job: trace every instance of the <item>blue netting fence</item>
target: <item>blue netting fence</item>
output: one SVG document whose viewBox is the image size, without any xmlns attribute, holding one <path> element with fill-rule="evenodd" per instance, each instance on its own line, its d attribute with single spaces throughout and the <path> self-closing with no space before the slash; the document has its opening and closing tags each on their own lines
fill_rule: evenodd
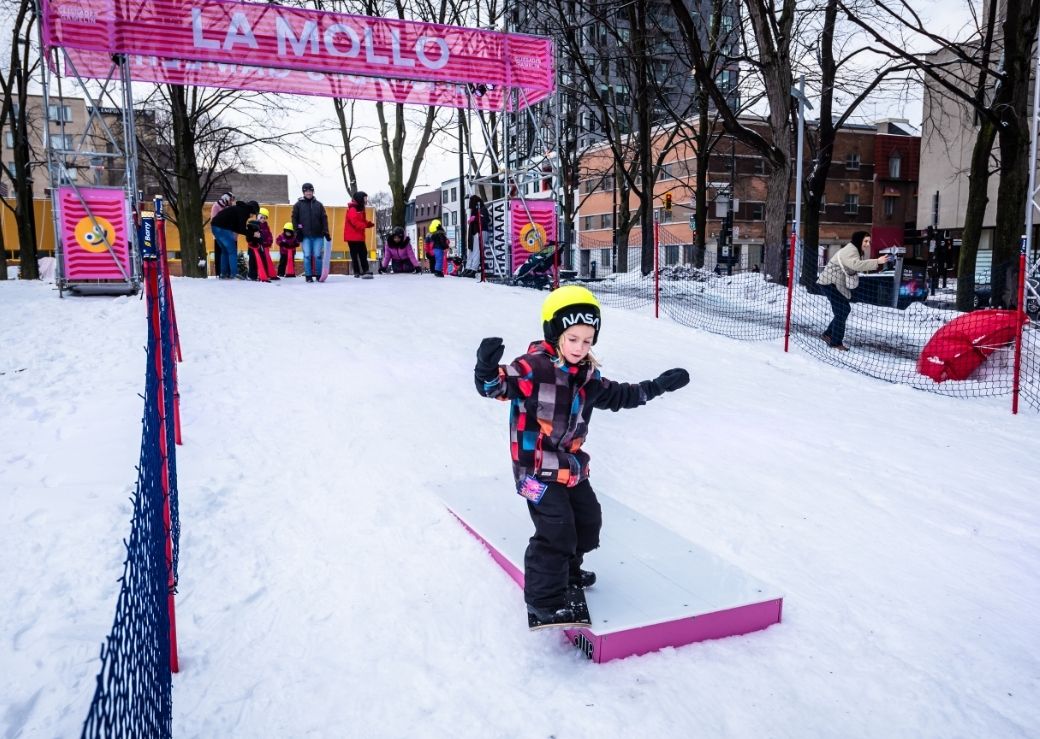
<svg viewBox="0 0 1040 739">
<path fill-rule="evenodd" d="M 1011 395 L 1014 377 L 1014 343 L 1007 340 L 1006 332 L 979 328 L 995 318 L 982 312 L 962 313 L 955 309 L 956 275 L 937 272 L 926 260 L 918 261 L 906 256 L 859 276 L 859 285 L 852 293 L 843 344 L 848 350 L 835 348 L 825 336 L 835 314 L 831 301 L 811 277 L 802 280 L 803 260 L 800 251 L 795 258 L 790 325 L 791 343 L 823 362 L 876 378 L 948 396 L 975 397 Z M 784 340 L 787 317 L 787 286 L 763 279 L 761 253 L 746 249 L 731 261 L 717 258 L 715 246 L 709 246 L 701 268 L 691 265 L 692 244 L 675 239 L 662 229 L 657 250 L 658 280 L 642 273 L 640 247 L 627 244 L 627 269 L 619 269 L 618 248 L 609 242 L 598 242 L 583 235 L 579 242 L 576 281 L 592 290 L 605 306 L 654 311 L 656 289 L 661 314 L 683 325 L 741 340 Z M 922 372 L 922 358 L 933 355 L 935 334 L 960 328 L 978 338 L 970 350 L 978 360 L 966 377 L 938 381 Z M 1034 321 L 1023 330 L 1020 395 L 1025 405 L 1040 411 L 1040 331 Z M 817 274 L 824 268 L 830 253 L 818 255 Z"/>
<path fill-rule="evenodd" d="M 169 487 L 172 515 L 171 528 L 177 532 L 175 452 L 170 425 L 163 422 L 162 405 L 172 414 L 171 323 L 162 279 L 155 290 L 147 293 L 149 320 L 141 449 L 130 534 L 112 629 L 101 648 L 101 663 L 96 689 L 82 732 L 82 737 L 169 737 L 172 733 L 171 664 L 171 629 L 169 603 L 171 563 L 167 553 L 167 529 L 164 519 L 164 461 L 169 461 Z M 155 332 L 152 318 L 158 312 L 159 333 Z M 164 356 L 157 368 L 157 355 L 161 348 Z M 160 438 L 165 437 L 166 460 Z"/>
</svg>

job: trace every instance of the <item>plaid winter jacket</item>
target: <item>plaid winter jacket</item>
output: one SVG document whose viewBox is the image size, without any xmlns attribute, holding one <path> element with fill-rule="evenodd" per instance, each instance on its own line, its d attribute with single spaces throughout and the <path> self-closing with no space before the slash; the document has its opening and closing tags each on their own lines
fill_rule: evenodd
<svg viewBox="0 0 1040 739">
<path fill-rule="evenodd" d="M 518 485 L 529 476 L 543 482 L 558 482 L 573 487 L 589 476 L 589 455 L 581 448 L 588 432 L 588 425 L 593 408 L 617 410 L 638 407 L 657 394 L 649 381 L 636 384 L 614 382 L 605 378 L 589 364 L 571 365 L 559 357 L 551 344 L 543 341 L 532 343 L 527 353 L 506 366 L 500 366 L 497 378 L 485 381 L 478 391 L 486 397 L 511 401 L 510 426 L 511 452 L 514 476 Z"/>
</svg>

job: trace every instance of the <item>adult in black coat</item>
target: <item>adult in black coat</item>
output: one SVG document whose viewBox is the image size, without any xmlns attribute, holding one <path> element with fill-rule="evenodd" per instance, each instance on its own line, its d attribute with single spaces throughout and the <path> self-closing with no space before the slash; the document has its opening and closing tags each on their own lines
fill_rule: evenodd
<svg viewBox="0 0 1040 739">
<path fill-rule="evenodd" d="M 221 257 L 218 275 L 220 279 L 233 279 L 237 274 L 238 257 L 237 246 L 237 235 L 250 236 L 251 232 L 254 238 L 259 238 L 259 234 L 249 226 L 250 220 L 259 214 L 259 205 L 256 200 L 236 203 L 221 210 L 211 221 L 211 229 L 215 240 L 221 247 L 220 253 Z"/>
</svg>

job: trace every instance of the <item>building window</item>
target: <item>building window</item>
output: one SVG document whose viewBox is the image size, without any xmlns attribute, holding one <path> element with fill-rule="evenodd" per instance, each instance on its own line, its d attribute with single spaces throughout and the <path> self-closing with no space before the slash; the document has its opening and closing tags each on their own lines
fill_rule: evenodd
<svg viewBox="0 0 1040 739">
<path fill-rule="evenodd" d="M 5 131 L 5 142 L 6 148 L 10 149 L 14 149 L 14 136 L 12 131 Z"/>
<path fill-rule="evenodd" d="M 612 228 L 613 224 L 613 213 L 600 214 L 600 229 L 607 229 Z"/>
<path fill-rule="evenodd" d="M 845 196 L 844 207 L 844 213 L 848 215 L 854 215 L 858 214 L 859 206 L 859 194 L 848 194 Z"/>
<path fill-rule="evenodd" d="M 60 184 L 68 184 L 76 182 L 78 178 L 78 170 L 74 167 L 68 167 L 62 164 L 58 165 Z"/>
<path fill-rule="evenodd" d="M 894 216 L 895 211 L 896 197 L 892 196 L 885 196 L 883 199 L 883 210 L 885 218 L 890 218 Z"/>
<path fill-rule="evenodd" d="M 680 245 L 665 245 L 665 265 L 673 265 L 678 264 L 679 261 Z"/>
<path fill-rule="evenodd" d="M 669 223 L 673 221 L 673 211 L 662 208 L 660 210 L 660 222 L 665 223 Z"/>
<path fill-rule="evenodd" d="M 454 188 L 451 188 L 451 197 L 450 202 L 455 202 L 457 199 L 457 188 L 452 187 Z"/>
<path fill-rule="evenodd" d="M 16 165 L 14 161 L 8 162 L 4 165 L 12 178 L 16 178 Z"/>
<path fill-rule="evenodd" d="M 582 224 L 582 230 L 589 231 L 587 230 L 592 230 L 592 216 L 587 215 L 583 217 Z"/>
<path fill-rule="evenodd" d="M 766 174 L 766 161 L 763 157 L 758 157 L 753 160 L 753 174 L 760 175 Z"/>
<path fill-rule="evenodd" d="M 660 172 L 658 177 L 658 181 L 663 181 L 673 179 L 672 168 L 672 164 L 670 163 L 661 165 Z"/>
<path fill-rule="evenodd" d="M 52 146 L 58 150 L 71 151 L 74 147 L 74 136 L 70 134 L 51 134 L 51 138 Z"/>
<path fill-rule="evenodd" d="M 764 220 L 764 203 L 754 203 L 750 205 L 750 220 L 757 221 Z"/>
<path fill-rule="evenodd" d="M 48 116 L 51 121 L 56 122 L 68 122 L 72 120 L 71 111 L 70 107 L 65 105 L 50 105 L 48 108 Z"/>
<path fill-rule="evenodd" d="M 600 264 L 602 267 L 609 268 L 611 265 L 611 249 L 607 248 L 600 250 Z"/>
<path fill-rule="evenodd" d="M 846 161 L 845 166 L 846 170 L 859 170 L 860 168 L 861 162 L 859 153 L 849 153 L 846 157 Z"/>
<path fill-rule="evenodd" d="M 889 159 L 889 177 L 893 179 L 899 179 L 901 176 L 901 155 L 897 152 L 891 155 Z"/>
</svg>

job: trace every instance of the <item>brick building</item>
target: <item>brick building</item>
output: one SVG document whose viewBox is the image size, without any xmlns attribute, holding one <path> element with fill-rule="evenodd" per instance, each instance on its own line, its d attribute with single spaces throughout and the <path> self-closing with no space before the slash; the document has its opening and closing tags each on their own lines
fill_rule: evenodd
<svg viewBox="0 0 1040 739">
<path fill-rule="evenodd" d="M 820 215 L 821 260 L 846 242 L 854 230 L 871 230 L 875 249 L 904 244 L 905 233 L 914 226 L 920 139 L 902 122 L 884 121 L 872 126 L 848 125 L 838 133 Z M 716 245 L 731 187 L 735 197 L 734 228 L 734 254 L 738 268 L 748 269 L 762 262 L 765 224 L 766 163 L 760 155 L 730 137 L 722 136 L 710 155 L 708 174 L 708 211 L 705 265 L 710 269 L 716 262 Z M 583 158 L 577 223 L 579 271 L 587 274 L 593 260 L 600 271 L 612 269 L 616 258 L 613 232 L 619 207 L 609 151 L 595 148 Z M 655 213 L 660 222 L 663 260 L 668 265 L 692 260 L 696 152 L 692 144 L 682 142 L 672 145 L 655 186 Z M 637 224 L 628 235 L 627 244 L 637 246 L 642 238 Z M 744 120 L 768 137 L 768 127 L 763 119 Z M 787 221 L 793 220 L 794 185 L 792 181 Z M 659 149 L 665 136 L 659 131 L 653 143 Z M 663 206 L 668 193 L 673 201 L 670 213 Z M 812 155 L 806 146 L 805 167 L 811 166 Z M 634 212 L 639 202 L 631 195 L 630 206 Z"/>
<path fill-rule="evenodd" d="M 422 239 L 428 231 L 429 224 L 435 219 L 441 218 L 441 189 L 420 194 L 415 197 L 414 217 L 417 236 L 416 247 L 420 250 Z"/>
</svg>

